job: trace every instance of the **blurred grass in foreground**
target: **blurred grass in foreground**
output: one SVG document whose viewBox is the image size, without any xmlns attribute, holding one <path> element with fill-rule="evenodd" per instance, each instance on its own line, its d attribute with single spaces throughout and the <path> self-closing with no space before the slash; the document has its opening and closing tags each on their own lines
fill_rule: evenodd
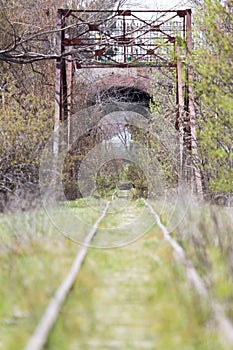
<svg viewBox="0 0 233 350">
<path fill-rule="evenodd" d="M 171 249 L 163 240 L 159 231 L 155 225 L 144 237 L 132 244 L 123 248 L 109 250 L 91 249 L 73 291 L 61 312 L 61 316 L 53 331 L 46 349 L 66 350 L 87 349 L 156 349 L 160 350 L 181 349 L 220 350 L 226 348 L 221 345 L 209 307 L 198 299 L 195 291 L 191 290 L 186 280 L 183 267 L 174 260 Z M 0 244 L 0 349 L 15 350 L 23 349 L 28 338 L 34 329 L 47 303 L 57 288 L 69 269 L 78 246 L 62 236 L 51 224 L 43 210 L 17 214 L 0 216 L 1 239 Z M 200 209 L 196 206 L 189 209 L 181 223 L 172 233 L 184 247 L 189 257 L 209 287 L 211 294 L 225 305 L 228 316 L 232 317 L 233 304 L 232 263 L 232 221 L 230 209 L 205 206 Z M 83 201 L 70 202 L 70 207 L 89 222 L 94 222 L 97 214 L 86 207 Z M 131 209 L 138 216 L 139 206 L 132 202 Z M 165 208 L 162 217 L 165 224 L 168 216 Z M 154 203 L 155 208 L 159 208 L 161 203 Z M 176 210 L 182 210 L 182 206 Z"/>
</svg>

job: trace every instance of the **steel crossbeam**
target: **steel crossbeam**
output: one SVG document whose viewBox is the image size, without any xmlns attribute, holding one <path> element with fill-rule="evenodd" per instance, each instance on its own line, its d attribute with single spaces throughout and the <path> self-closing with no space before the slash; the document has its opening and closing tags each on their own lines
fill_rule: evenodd
<svg viewBox="0 0 233 350">
<path fill-rule="evenodd" d="M 190 58 L 192 49 L 192 22 L 190 9 L 165 11 L 157 10 L 82 10 L 59 9 L 58 13 L 56 41 L 58 58 L 56 64 L 56 71 L 55 128 L 57 129 L 60 122 L 67 119 L 70 126 L 72 98 L 72 83 L 73 69 L 110 68 L 131 68 L 146 67 L 172 69 L 176 70 L 176 100 L 177 108 L 176 127 L 179 133 L 180 143 L 180 179 L 184 176 L 183 172 L 184 156 L 184 147 L 192 153 L 195 172 L 195 179 L 197 192 L 201 192 L 201 176 L 196 167 L 197 159 L 196 148 L 197 144 L 196 139 L 194 100 L 192 87 L 193 71 Z M 182 79 L 182 72 L 185 68 L 186 78 L 185 85 Z M 184 119 L 188 127 L 184 128 Z M 68 138 L 71 131 L 68 129 Z M 186 63 L 183 68 L 183 60 Z"/>
</svg>

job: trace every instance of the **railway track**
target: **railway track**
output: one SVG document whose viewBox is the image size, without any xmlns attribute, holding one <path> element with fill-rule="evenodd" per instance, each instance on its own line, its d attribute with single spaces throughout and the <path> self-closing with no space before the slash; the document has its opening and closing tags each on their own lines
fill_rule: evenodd
<svg viewBox="0 0 233 350">
<path fill-rule="evenodd" d="M 87 235 L 83 245 L 77 254 L 74 260 L 72 267 L 53 297 L 47 307 L 36 329 L 33 334 L 29 340 L 25 350 L 39 350 L 43 348 L 47 341 L 50 332 L 57 319 L 59 312 L 75 281 L 82 265 L 85 259 L 88 249 L 89 245 L 97 231 L 99 225 L 106 215 L 110 205 L 110 202 L 107 202 L 106 206 L 97 220 L 94 224 L 88 235 Z"/>
<path fill-rule="evenodd" d="M 161 230 L 163 234 L 164 238 L 172 247 L 175 255 L 177 259 L 185 268 L 186 272 L 186 276 L 189 281 L 191 285 L 196 291 L 199 295 L 202 298 L 210 305 L 219 330 L 219 334 L 223 336 L 224 341 L 225 345 L 229 346 L 233 346 L 233 325 L 231 321 L 225 316 L 224 308 L 217 301 L 212 298 L 202 279 L 199 275 L 197 271 L 194 267 L 192 263 L 188 258 L 183 248 L 177 242 L 169 233 L 167 228 L 163 225 L 159 216 L 155 211 L 150 203 L 144 202 L 153 216 L 157 224 Z"/>
<path fill-rule="evenodd" d="M 93 239 L 98 232 L 98 228 L 107 215 L 111 206 L 111 202 L 107 202 L 106 206 L 86 237 L 82 247 L 78 251 L 71 268 L 67 275 L 57 290 L 54 296 L 50 301 L 42 316 L 38 325 L 29 340 L 24 350 L 42 350 L 46 344 L 51 331 L 59 316 L 59 313 L 77 278 L 82 265 L 87 255 L 89 246 L 90 246 Z M 199 296 L 206 301 L 210 305 L 218 327 L 219 332 L 224 339 L 225 343 L 229 346 L 233 345 L 233 326 L 230 320 L 225 316 L 224 311 L 221 305 L 211 298 L 205 284 L 192 264 L 192 262 L 188 259 L 184 250 L 169 233 L 167 228 L 161 221 L 160 217 L 151 204 L 147 201 L 145 201 L 145 206 L 157 225 L 160 229 L 163 235 L 164 240 L 167 241 L 172 248 L 175 258 L 184 266 L 186 273 L 186 277 Z"/>
</svg>

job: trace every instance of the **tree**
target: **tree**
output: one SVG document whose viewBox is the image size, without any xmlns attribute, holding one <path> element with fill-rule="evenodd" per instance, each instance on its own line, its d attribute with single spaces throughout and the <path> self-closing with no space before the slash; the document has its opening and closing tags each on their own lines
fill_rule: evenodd
<svg viewBox="0 0 233 350">
<path fill-rule="evenodd" d="M 24 208 L 26 203 L 22 203 L 28 196 L 33 194 L 34 200 L 38 191 L 38 179 L 40 156 L 47 139 L 51 135 L 53 121 L 50 117 L 49 106 L 52 111 L 52 106 L 45 105 L 45 102 L 34 95 L 19 94 L 17 89 L 14 83 L 7 83 L 8 88 L 2 95 L 2 102 L 0 105 L 0 128 L 1 132 L 0 145 L 0 206 L 2 210 L 9 198 L 12 198 L 18 206 L 20 201 Z M 30 207 L 33 203 L 30 201 L 26 206 Z"/>
<path fill-rule="evenodd" d="M 201 157 L 201 167 L 206 194 L 211 198 L 216 198 L 220 196 L 227 198 L 233 193 L 233 146 L 232 141 L 233 119 L 233 86 L 232 81 L 233 55 L 232 51 L 233 29 L 232 4 L 230 7 L 230 2 L 224 6 L 217 0 L 212 1 L 206 0 L 199 18 L 198 29 L 200 46 L 196 49 L 194 59 L 194 68 L 196 72 L 196 80 L 195 84 L 196 96 L 196 104 L 199 116 L 199 142 Z"/>
<path fill-rule="evenodd" d="M 56 46 L 55 35 L 57 31 L 57 9 L 62 8 L 68 8 L 74 6 L 74 9 L 81 9 L 85 11 L 86 8 L 106 10 L 113 8 L 116 3 L 121 6 L 125 0 L 106 0 L 85 1 L 43 0 L 36 2 L 32 0 L 27 1 L 23 0 L 17 2 L 5 0 L 0 0 L 0 61 L 22 64 L 29 64 L 40 61 L 49 60 L 53 60 L 62 56 L 56 50 Z M 94 20 L 102 17 L 103 13 L 95 14 Z M 69 56 L 69 52 L 62 52 L 63 57 Z M 75 20 L 69 27 L 76 28 Z"/>
<path fill-rule="evenodd" d="M 35 192 L 38 187 L 38 171 L 41 152 L 46 141 L 53 131 L 55 66 L 54 61 L 58 56 L 56 52 L 56 42 L 55 38 L 57 21 L 57 9 L 72 6 L 80 7 L 91 2 L 81 1 L 47 0 L 34 1 L 30 0 L 0 0 L 0 121 L 0 128 L 1 132 L 0 147 L 0 202 L 1 210 L 9 193 L 22 192 L 27 188 Z M 101 0 L 96 0 L 93 4 L 106 8 L 116 2 L 111 0 L 105 2 Z"/>
</svg>

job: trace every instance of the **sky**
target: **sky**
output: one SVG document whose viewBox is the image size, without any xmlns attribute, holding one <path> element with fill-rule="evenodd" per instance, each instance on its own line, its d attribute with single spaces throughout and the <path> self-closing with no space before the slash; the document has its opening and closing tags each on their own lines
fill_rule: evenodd
<svg viewBox="0 0 233 350">
<path fill-rule="evenodd" d="M 125 6 L 123 7 L 127 8 L 150 9 L 150 10 L 163 9 L 167 10 L 168 9 L 177 9 L 190 8 L 191 6 L 188 0 L 128 0 Z"/>
</svg>

